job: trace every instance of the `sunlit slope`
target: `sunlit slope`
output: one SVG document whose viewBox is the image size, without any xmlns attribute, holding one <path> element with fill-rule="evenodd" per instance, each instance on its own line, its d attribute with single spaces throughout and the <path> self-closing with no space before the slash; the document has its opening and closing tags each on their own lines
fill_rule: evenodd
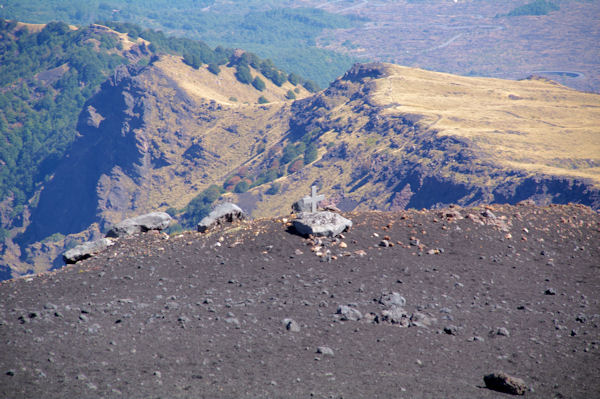
<svg viewBox="0 0 600 399">
<path fill-rule="evenodd" d="M 381 106 L 387 106 L 386 113 L 408 113 L 422 116 L 420 123 L 445 135 L 468 139 L 476 148 L 480 157 L 490 158 L 496 163 L 511 168 L 555 175 L 593 179 L 595 186 L 600 185 L 600 95 L 576 91 L 549 81 L 534 79 L 519 81 L 466 77 L 386 64 L 387 78 L 375 80 L 376 88 L 372 98 Z"/>
</svg>

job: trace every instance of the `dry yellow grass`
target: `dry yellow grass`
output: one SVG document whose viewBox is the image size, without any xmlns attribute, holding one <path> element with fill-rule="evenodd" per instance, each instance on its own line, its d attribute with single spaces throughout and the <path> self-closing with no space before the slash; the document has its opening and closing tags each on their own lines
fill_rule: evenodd
<svg viewBox="0 0 600 399">
<path fill-rule="evenodd" d="M 470 140 L 484 156 L 503 166 L 534 172 L 592 179 L 596 185 L 600 185 L 600 95 L 575 91 L 552 82 L 537 80 L 514 81 L 486 78 L 464 77 L 392 65 L 387 65 L 389 77 L 377 80 L 377 89 L 374 97 L 381 105 L 398 104 L 387 111 L 422 115 L 421 124 L 436 130 L 441 134 Z"/>
<path fill-rule="evenodd" d="M 232 106 L 240 106 L 256 104 L 259 97 L 264 96 L 271 102 L 289 101 L 285 97 L 288 90 L 297 88 L 288 82 L 279 87 L 274 84 L 255 69 L 250 68 L 252 76 L 259 76 L 265 83 L 266 88 L 262 92 L 255 89 L 252 85 L 242 84 L 235 78 L 235 68 L 220 66 L 221 71 L 218 76 L 210 72 L 205 64 L 197 70 L 183 63 L 181 57 L 175 56 L 163 56 L 155 65 L 193 97 L 202 100 L 213 100 L 221 104 Z M 297 98 L 303 98 L 310 94 L 302 86 L 297 86 L 300 92 L 296 94 Z"/>
</svg>

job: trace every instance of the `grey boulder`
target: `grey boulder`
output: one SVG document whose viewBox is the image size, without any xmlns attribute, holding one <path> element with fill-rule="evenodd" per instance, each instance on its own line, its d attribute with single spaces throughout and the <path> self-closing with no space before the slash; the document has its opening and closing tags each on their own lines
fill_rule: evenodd
<svg viewBox="0 0 600 399">
<path fill-rule="evenodd" d="M 166 212 L 154 212 L 123 220 L 115 225 L 107 232 L 106 237 L 121 237 L 152 230 L 162 230 L 168 227 L 172 219 Z"/>
<path fill-rule="evenodd" d="M 66 263 L 71 264 L 75 263 L 80 260 L 88 258 L 104 250 L 110 246 L 114 244 L 113 240 L 107 238 L 103 238 L 98 240 L 84 243 L 77 246 L 67 251 L 63 254 L 63 258 Z"/>
<path fill-rule="evenodd" d="M 224 224 L 225 223 L 232 223 L 235 221 L 239 221 L 247 219 L 247 214 L 238 206 L 232 203 L 223 203 L 218 205 L 211 211 L 209 215 L 205 217 L 197 224 L 197 232 L 206 232 L 209 228 Z"/>
<path fill-rule="evenodd" d="M 339 214 L 327 211 L 311 213 L 305 212 L 299 214 L 298 218 L 293 221 L 293 225 L 295 229 L 299 234 L 304 235 L 324 236 L 333 237 L 338 235 L 352 226 L 352 221 L 343 217 Z"/>
</svg>

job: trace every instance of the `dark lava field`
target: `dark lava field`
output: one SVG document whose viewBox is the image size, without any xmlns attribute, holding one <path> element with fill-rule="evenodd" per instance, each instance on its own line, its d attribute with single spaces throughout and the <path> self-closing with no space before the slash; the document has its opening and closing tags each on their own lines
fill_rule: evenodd
<svg viewBox="0 0 600 399">
<path fill-rule="evenodd" d="M 203 234 L 192 232 L 169 236 L 155 232 L 119 239 L 116 244 L 97 256 L 49 273 L 0 282 L 0 398 L 503 398 L 512 396 L 485 388 L 483 375 L 501 371 L 525 381 L 525 398 L 600 398 L 600 215 L 587 207 L 573 205 L 541 207 L 525 204 L 421 211 L 348 213 L 355 226 L 337 239 L 311 239 L 296 235 L 285 218 L 255 220 Z"/>
</svg>

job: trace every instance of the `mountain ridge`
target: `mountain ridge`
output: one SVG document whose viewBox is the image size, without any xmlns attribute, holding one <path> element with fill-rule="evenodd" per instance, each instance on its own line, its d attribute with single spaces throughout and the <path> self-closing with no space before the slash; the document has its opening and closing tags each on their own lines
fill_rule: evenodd
<svg viewBox="0 0 600 399">
<path fill-rule="evenodd" d="M 28 246 L 57 232 L 75 235 L 89 223 L 93 228 L 85 235 L 95 237 L 123 218 L 150 211 L 171 209 L 176 219 L 182 220 L 193 199 L 213 185 L 223 191 L 220 200 L 235 201 L 256 218 L 287 213 L 291 203 L 307 194 L 311 185 L 317 185 L 331 203 L 345 210 L 428 208 L 456 203 L 463 206 L 497 202 L 515 203 L 530 198 L 541 204 L 580 202 L 598 209 L 600 202 L 596 171 L 600 160 L 586 156 L 600 146 L 594 135 L 600 96 L 576 91 L 538 80 L 516 82 L 453 76 L 381 63 L 357 64 L 323 91 L 294 101 L 285 99 L 284 90 L 273 85 L 263 92 L 233 80 L 233 71 L 226 72 L 230 91 L 247 93 L 235 100 L 214 94 L 214 85 L 187 87 L 182 83 L 214 76 L 203 67 L 195 71 L 176 57 L 163 55 L 146 66 L 122 68 L 87 105 L 78 122 L 84 137 L 116 137 L 114 144 L 88 148 L 89 153 L 98 155 L 117 147 L 128 161 L 113 160 L 99 171 L 94 161 L 77 170 L 93 170 L 97 177 L 86 182 L 89 202 L 85 222 L 77 221 L 69 200 L 60 200 L 71 194 L 56 175 L 40 196 L 39 210 L 33 212 L 28 230 L 16 240 L 25 251 L 12 268 L 24 272 L 35 258 L 37 271 L 45 269 L 67 244 L 60 240 L 46 255 Z M 555 128 L 553 140 L 562 129 L 569 129 L 586 144 L 584 155 L 574 152 L 575 144 L 553 152 L 561 159 L 568 159 L 575 167 L 559 164 L 565 173 L 553 175 L 547 165 L 548 155 L 538 151 L 532 162 L 538 169 L 518 168 L 501 160 L 488 136 L 514 137 L 507 147 L 521 154 L 520 140 L 535 138 L 522 145 L 530 151 L 540 145 L 539 130 L 561 105 L 544 100 L 548 95 L 572 101 L 570 125 Z M 430 98 L 440 101 L 469 102 L 497 97 L 497 92 L 503 93 L 499 107 L 508 106 L 518 121 L 526 121 L 517 135 L 509 125 L 488 132 L 480 127 L 492 125 L 498 118 L 483 108 L 477 113 L 468 108 L 468 116 L 439 108 L 420 109 L 408 103 L 421 97 L 421 104 L 428 104 Z M 447 133 L 443 124 L 431 125 L 431 119 L 441 110 L 449 121 L 471 126 L 469 130 Z M 523 92 L 530 97 L 527 112 L 533 109 L 543 110 L 536 119 L 511 105 L 526 98 Z M 62 214 L 80 224 L 57 231 L 56 226 L 63 222 L 50 215 Z M 65 159 L 63 181 L 72 182 L 71 161 Z M 278 100 L 264 105 L 250 102 L 262 94 Z M 114 117 L 108 117 L 112 111 L 102 109 L 102 104 L 109 107 L 124 104 Z M 394 86 L 398 81 L 414 87 L 403 92 Z M 116 100 L 102 100 L 109 86 Z M 80 139 L 71 150 L 75 155 L 83 150 Z M 437 87 L 433 96 L 425 90 L 435 83 Z M 463 94 L 456 90 L 457 81 L 463 84 Z M 421 93 L 414 86 L 417 81 L 424 87 Z M 84 163 L 94 158 L 80 156 Z M 97 162 L 112 159 L 110 154 Z M 592 173 L 592 179 L 580 170 Z M 576 120 L 590 121 L 578 125 Z"/>
</svg>

